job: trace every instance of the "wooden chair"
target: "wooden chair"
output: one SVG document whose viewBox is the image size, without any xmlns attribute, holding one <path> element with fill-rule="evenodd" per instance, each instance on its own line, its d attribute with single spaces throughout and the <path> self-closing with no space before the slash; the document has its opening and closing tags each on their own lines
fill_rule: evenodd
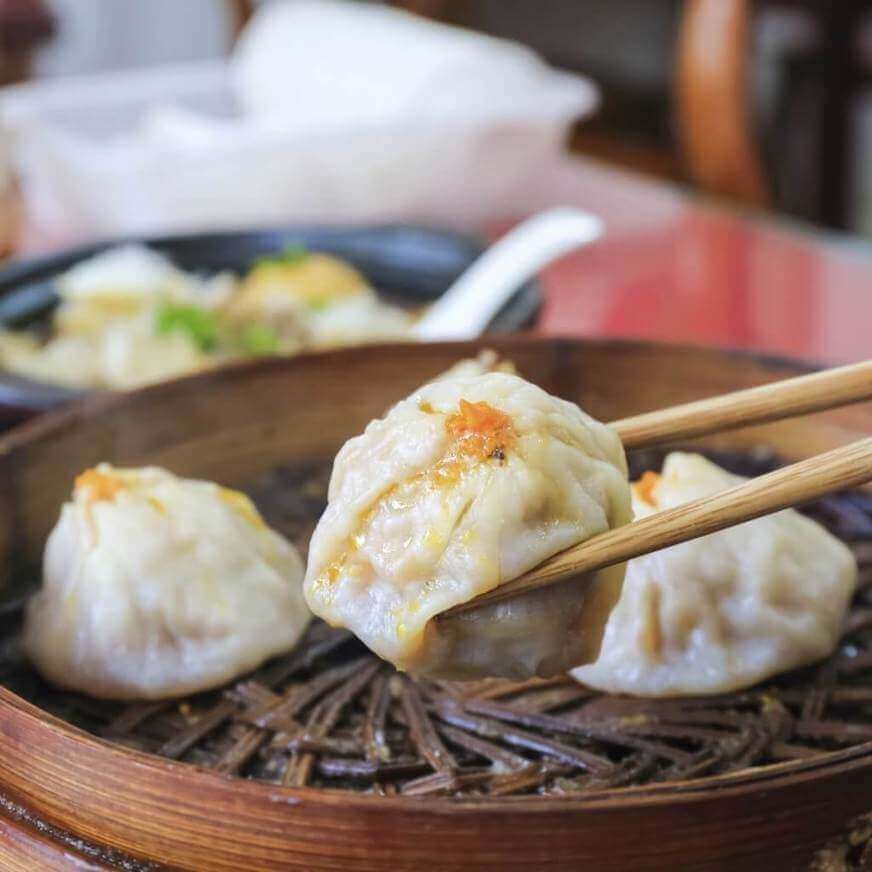
<svg viewBox="0 0 872 872">
<path fill-rule="evenodd" d="M 773 202 L 773 182 L 764 175 L 750 112 L 749 65 L 751 28 L 754 12 L 765 7 L 800 10 L 814 22 L 818 45 L 803 61 L 818 95 L 812 189 L 803 208 L 792 202 L 787 207 L 805 217 L 839 228 L 850 226 L 852 153 L 856 139 L 854 103 L 859 91 L 870 82 L 868 71 L 862 68 L 855 42 L 865 16 L 872 8 L 869 0 L 686 0 L 677 55 L 675 86 L 676 121 L 686 165 L 692 179 L 704 188 L 757 206 Z M 792 144 L 783 134 L 776 146 L 784 152 Z M 801 177 L 785 183 L 809 182 Z"/>
<path fill-rule="evenodd" d="M 765 180 L 753 130 L 750 109 L 748 63 L 750 29 L 749 0 L 686 0 L 679 36 L 674 87 L 676 126 L 687 170 L 692 180 L 705 190 L 757 206 L 768 206 L 771 202 L 771 195 Z"/>
</svg>

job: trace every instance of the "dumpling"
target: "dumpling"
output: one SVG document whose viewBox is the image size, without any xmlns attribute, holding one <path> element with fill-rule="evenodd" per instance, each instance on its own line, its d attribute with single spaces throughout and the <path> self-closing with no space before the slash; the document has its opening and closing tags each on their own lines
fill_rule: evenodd
<svg viewBox="0 0 872 872">
<path fill-rule="evenodd" d="M 787 510 L 629 561 L 621 599 L 609 618 L 598 660 L 571 672 L 578 681 L 603 691 L 653 697 L 720 693 L 748 687 L 773 675 L 827 657 L 836 646 L 857 579 L 857 564 L 850 550 L 817 523 L 793 510 Z M 666 458 L 661 477 L 649 472 L 632 488 L 637 518 L 719 492 L 742 481 L 699 455 L 673 452 Z"/>
<path fill-rule="evenodd" d="M 55 280 L 61 301 L 53 316 L 51 336 L 42 341 L 36 336 L 25 332 L 0 331 L 0 366 L 16 374 L 71 387 L 125 389 L 200 370 L 217 362 L 187 331 L 160 329 L 161 310 L 165 305 L 197 308 L 210 318 L 235 288 L 235 279 L 228 273 L 217 274 L 206 280 L 178 269 L 163 255 L 139 245 L 122 245 L 103 252 L 76 265 Z"/>
<path fill-rule="evenodd" d="M 235 288 L 235 281 L 230 273 L 219 273 L 206 280 L 182 271 L 160 253 L 140 245 L 129 244 L 111 248 L 73 266 L 55 281 L 62 301 L 54 316 L 54 326 L 58 336 L 97 336 L 107 325 L 136 316 L 146 311 L 153 314 L 155 307 L 162 301 L 188 302 L 211 310 L 225 302 Z"/>
<path fill-rule="evenodd" d="M 3 369 L 20 376 L 62 385 L 71 388 L 92 387 L 101 383 L 99 360 L 94 344 L 89 338 L 77 336 L 63 336 L 52 339 L 42 345 L 34 335 L 21 331 L 0 331 L 0 363 Z"/>
<path fill-rule="evenodd" d="M 292 249 L 282 255 L 265 259 L 254 266 L 227 307 L 228 319 L 239 324 L 264 324 L 275 332 L 284 348 L 298 344 L 322 347 L 360 343 L 387 338 L 402 338 L 408 333 L 411 321 L 408 315 L 399 308 L 382 303 L 365 278 L 349 264 L 329 255 Z"/>
<path fill-rule="evenodd" d="M 107 249 L 73 266 L 57 279 L 58 290 L 65 301 L 92 299 L 124 299 L 137 300 L 168 292 L 187 282 L 187 276 L 173 265 L 167 258 L 155 251 L 138 244 L 126 244 Z"/>
<path fill-rule="evenodd" d="M 200 349 L 188 334 L 180 331 L 159 334 L 154 330 L 154 313 L 148 312 L 135 318 L 119 320 L 107 325 L 95 339 L 95 352 L 99 367 L 98 385 L 112 389 L 128 389 L 203 370 L 214 364 L 217 360 Z"/>
<path fill-rule="evenodd" d="M 328 504 L 311 541 L 304 591 L 311 609 L 332 624 L 348 627 L 375 652 L 404 670 L 446 678 L 549 676 L 595 658 L 608 611 L 618 597 L 623 571 L 620 567 L 458 616 L 435 618 L 442 612 L 511 580 L 560 550 L 631 520 L 630 496 L 624 452 L 616 433 L 573 406 L 512 374 L 493 372 L 467 377 L 437 379 L 421 388 L 344 445 L 336 458 L 328 493 Z"/>
<path fill-rule="evenodd" d="M 267 257 L 257 263 L 246 276 L 231 306 L 235 310 L 261 315 L 290 311 L 297 312 L 321 310 L 340 300 L 367 295 L 371 290 L 364 276 L 350 265 L 339 259 L 324 253 L 309 253 L 302 249 L 292 249 L 273 257 Z"/>
<path fill-rule="evenodd" d="M 190 693 L 218 686 L 293 647 L 311 618 L 302 595 L 303 564 L 292 545 L 266 526 L 253 504 L 242 494 L 208 482 L 181 479 L 160 468 L 119 469 L 103 464 L 78 476 L 71 501 L 65 504 L 45 549 L 42 588 L 28 604 L 23 635 L 24 649 L 38 670 L 52 683 L 99 697 L 157 699 Z"/>
<path fill-rule="evenodd" d="M 400 308 L 383 303 L 371 289 L 367 294 L 338 301 L 333 304 L 309 313 L 305 323 L 310 345 L 314 347 L 326 348 L 369 343 L 388 340 L 407 340 L 412 321 L 409 315 Z"/>
<path fill-rule="evenodd" d="M 153 312 L 144 312 L 139 315 L 107 321 L 100 331 L 90 334 L 60 334 L 42 344 L 29 334 L 0 331 L 0 365 L 18 375 L 76 388 L 127 389 L 200 370 L 214 364 L 215 359 L 201 351 L 188 335 L 180 332 L 158 335 L 155 330 Z"/>
<path fill-rule="evenodd" d="M 491 372 L 502 372 L 512 374 L 517 374 L 516 368 L 512 361 L 501 359 L 497 353 L 491 349 L 482 349 L 475 358 L 469 358 L 461 359 L 447 370 L 439 374 L 435 380 L 482 375 Z"/>
</svg>

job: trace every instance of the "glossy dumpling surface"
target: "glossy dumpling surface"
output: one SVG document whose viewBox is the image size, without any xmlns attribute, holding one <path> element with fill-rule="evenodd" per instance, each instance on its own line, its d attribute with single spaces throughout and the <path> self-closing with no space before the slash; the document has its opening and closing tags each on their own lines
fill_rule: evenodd
<svg viewBox="0 0 872 872">
<path fill-rule="evenodd" d="M 458 617 L 433 619 L 442 612 L 518 576 L 556 552 L 630 519 L 630 497 L 623 449 L 615 433 L 574 406 L 512 374 L 491 372 L 477 375 L 441 378 L 424 386 L 346 444 L 337 456 L 330 484 L 328 506 L 313 536 L 304 589 L 313 611 L 333 624 L 349 627 L 376 653 L 403 669 L 441 677 L 472 678 L 487 675 L 523 676 L 553 674 L 596 656 L 602 625 L 620 590 L 622 568 Z"/>
<path fill-rule="evenodd" d="M 65 504 L 45 549 L 42 587 L 27 606 L 23 647 L 37 668 L 52 683 L 100 697 L 153 699 L 180 695 L 218 686 L 294 646 L 311 617 L 301 593 L 303 565 L 293 546 L 266 526 L 254 506 L 244 495 L 209 482 L 179 478 L 160 468 L 119 469 L 103 464 L 78 476 L 71 500 Z"/>
<path fill-rule="evenodd" d="M 622 595 L 607 624 L 598 660 L 573 671 L 574 678 L 592 687 L 609 692 L 654 696 L 720 693 L 750 686 L 775 674 L 827 657 L 836 646 L 857 578 L 857 564 L 849 549 L 817 523 L 791 509 L 629 561 Z M 699 455 L 675 452 L 667 457 L 660 477 L 650 472 L 632 489 L 637 518 L 719 492 L 742 481 Z"/>
</svg>

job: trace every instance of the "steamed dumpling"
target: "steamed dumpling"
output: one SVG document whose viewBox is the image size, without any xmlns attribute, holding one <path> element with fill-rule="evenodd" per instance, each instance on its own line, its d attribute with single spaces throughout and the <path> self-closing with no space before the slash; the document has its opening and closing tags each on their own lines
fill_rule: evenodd
<svg viewBox="0 0 872 872">
<path fill-rule="evenodd" d="M 230 319 L 239 323 L 265 324 L 278 335 L 284 345 L 290 342 L 309 346 L 322 347 L 362 343 L 383 339 L 406 337 L 411 319 L 402 309 L 382 303 L 362 274 L 349 264 L 331 255 L 293 250 L 288 254 L 265 259 L 253 267 L 226 309 Z"/>
<path fill-rule="evenodd" d="M 573 671 L 574 678 L 601 691 L 647 696 L 713 694 L 747 687 L 780 672 L 793 669 L 828 656 L 836 646 L 857 579 L 857 566 L 851 551 L 816 522 L 790 509 L 635 559 L 629 562 L 620 601 L 609 618 L 598 660 Z M 742 481 L 699 455 L 674 452 L 667 457 L 661 477 L 649 472 L 634 488 L 634 508 L 637 518 L 719 492 Z"/>
<path fill-rule="evenodd" d="M 493 372 L 501 372 L 516 375 L 517 371 L 512 361 L 500 358 L 498 354 L 491 349 L 482 349 L 475 358 L 465 358 L 452 365 L 449 369 L 439 374 L 434 381 L 438 380 L 481 375 Z"/>
<path fill-rule="evenodd" d="M 181 479 L 160 468 L 119 469 L 103 464 L 78 476 L 71 501 L 65 504 L 45 549 L 42 587 L 28 605 L 23 637 L 25 650 L 39 671 L 52 683 L 100 697 L 153 699 L 176 696 L 218 686 L 294 646 L 310 619 L 301 591 L 303 567 L 297 552 L 286 540 L 267 527 L 251 502 L 242 494 L 208 482 Z"/>
<path fill-rule="evenodd" d="M 468 377 L 442 378 L 425 385 L 345 445 L 336 458 L 328 494 L 328 506 L 313 536 L 304 590 L 312 610 L 332 624 L 348 627 L 379 655 L 406 670 L 447 678 L 550 675 L 595 658 L 606 617 L 620 590 L 622 567 L 455 617 L 433 619 L 442 612 L 513 579 L 560 550 L 629 521 L 631 513 L 625 458 L 617 434 L 576 407 L 511 374 L 493 372 Z"/>
<path fill-rule="evenodd" d="M 56 280 L 59 293 L 65 302 L 92 300 L 123 300 L 138 301 L 159 294 L 169 294 L 189 281 L 188 277 L 160 253 L 139 244 L 124 244 L 105 250 L 71 267 Z"/>
<path fill-rule="evenodd" d="M 106 326 L 153 310 L 162 301 L 186 302 L 212 310 L 226 301 L 235 289 L 235 280 L 230 273 L 219 273 L 207 279 L 182 271 L 163 255 L 142 245 L 128 244 L 113 247 L 77 264 L 56 279 L 56 286 L 62 302 L 54 316 L 54 326 L 59 336 L 97 336 Z"/>
<path fill-rule="evenodd" d="M 139 245 L 121 245 L 80 262 L 55 280 L 61 301 L 53 316 L 52 335 L 43 342 L 34 334 L 16 331 L 0 331 L 0 367 L 16 374 L 69 387 L 127 389 L 202 369 L 214 363 L 214 358 L 203 351 L 189 334 L 177 331 L 165 332 L 156 330 L 159 308 L 165 304 L 191 305 L 211 312 L 224 303 L 234 289 L 235 279 L 225 272 L 206 279 L 181 271 L 160 253 Z"/>
<path fill-rule="evenodd" d="M 19 331 L 0 330 L 0 368 L 20 376 L 41 380 L 71 388 L 82 388 L 100 383 L 99 357 L 95 353 L 94 344 L 89 337 L 73 336 L 57 337 L 43 344 L 32 334 Z"/>
<path fill-rule="evenodd" d="M 147 312 L 138 317 L 116 321 L 106 326 L 94 340 L 95 353 L 99 368 L 98 384 L 112 389 L 128 389 L 199 371 L 211 365 L 215 360 L 200 349 L 188 334 L 179 332 L 158 335 L 154 328 L 154 313 Z M 60 342 L 64 339 L 56 339 L 52 342 Z"/>
<path fill-rule="evenodd" d="M 30 334 L 0 331 L 0 362 L 3 368 L 20 375 L 74 388 L 90 388 L 128 389 L 200 370 L 210 365 L 214 360 L 199 349 L 188 335 L 178 332 L 167 335 L 155 334 L 153 312 L 144 312 L 139 315 L 107 321 L 99 331 L 86 334 L 59 334 L 43 344 Z"/>
</svg>

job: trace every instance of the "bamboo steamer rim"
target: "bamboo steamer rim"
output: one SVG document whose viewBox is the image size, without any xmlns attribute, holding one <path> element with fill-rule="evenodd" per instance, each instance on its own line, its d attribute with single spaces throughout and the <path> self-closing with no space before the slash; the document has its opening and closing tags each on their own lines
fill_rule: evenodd
<svg viewBox="0 0 872 872">
<path fill-rule="evenodd" d="M 787 776 L 799 776 L 799 780 L 815 780 L 821 774 L 836 774 L 843 770 L 856 770 L 858 762 L 866 769 L 872 769 L 872 741 L 861 743 L 846 749 L 821 753 L 813 758 L 752 767 L 735 772 L 689 780 L 591 791 L 577 797 L 539 796 L 510 796 L 483 799 L 469 798 L 459 801 L 444 797 L 413 798 L 375 796 L 347 790 L 315 787 L 285 787 L 251 779 L 224 776 L 194 764 L 172 760 L 121 746 L 92 735 L 46 712 L 0 686 L 0 705 L 14 708 L 26 719 L 48 727 L 69 743 L 71 750 L 81 742 L 97 747 L 105 754 L 127 759 L 132 764 L 164 774 L 184 769 L 192 782 L 225 786 L 230 780 L 238 791 L 261 797 L 266 795 L 277 802 L 277 793 L 290 805 L 296 800 L 307 803 L 322 801 L 326 804 L 390 810 L 414 806 L 448 816 L 498 811 L 509 807 L 526 812 L 578 811 L 610 808 L 618 804 L 623 808 L 675 803 L 676 799 L 688 802 L 707 798 L 713 788 L 719 793 L 743 793 L 749 786 L 755 789 L 777 787 Z"/>
<path fill-rule="evenodd" d="M 83 419 L 110 412 L 115 408 L 155 394 L 183 386 L 193 386 L 215 380 L 244 379 L 249 373 L 285 369 L 290 363 L 301 367 L 314 364 L 326 354 L 335 358 L 365 356 L 375 350 L 386 356 L 412 356 L 423 347 L 418 343 L 387 343 L 376 345 L 332 349 L 328 351 L 306 351 L 288 358 L 250 359 L 223 363 L 197 374 L 179 376 L 122 392 L 94 392 L 70 404 L 35 417 L 0 436 L 0 457 L 32 441 L 40 435 L 74 424 Z M 474 341 L 428 342 L 425 347 L 436 348 L 456 355 L 458 359 L 475 354 L 478 350 L 491 349 L 511 354 L 512 349 L 546 348 L 553 351 L 571 350 L 580 346 L 595 350 L 622 350 L 628 353 L 656 353 L 664 351 L 693 358 L 706 357 L 745 361 L 784 371 L 784 377 L 809 373 L 825 367 L 819 362 L 740 349 L 712 348 L 685 343 L 662 343 L 631 339 L 593 339 L 556 335 L 545 338 L 530 334 L 516 334 L 509 337 L 496 337 Z"/>
</svg>

